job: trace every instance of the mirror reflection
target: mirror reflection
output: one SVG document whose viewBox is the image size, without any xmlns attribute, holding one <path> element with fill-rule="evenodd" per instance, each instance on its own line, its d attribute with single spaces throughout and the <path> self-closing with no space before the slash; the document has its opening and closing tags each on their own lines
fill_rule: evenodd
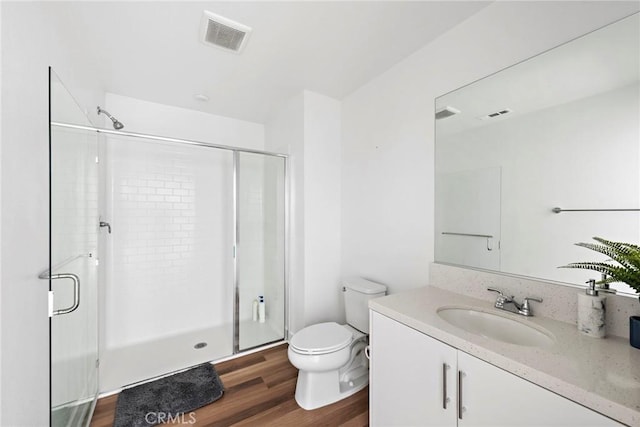
<svg viewBox="0 0 640 427">
<path fill-rule="evenodd" d="M 571 284 L 581 284 L 594 276 L 593 272 L 557 268 L 571 262 L 607 259 L 573 244 L 577 242 L 591 242 L 593 236 L 638 244 L 640 239 L 640 20 L 636 14 L 438 98 L 436 103 L 435 261 Z M 611 286 L 622 292 L 634 293 L 624 284 L 616 283 Z"/>
</svg>

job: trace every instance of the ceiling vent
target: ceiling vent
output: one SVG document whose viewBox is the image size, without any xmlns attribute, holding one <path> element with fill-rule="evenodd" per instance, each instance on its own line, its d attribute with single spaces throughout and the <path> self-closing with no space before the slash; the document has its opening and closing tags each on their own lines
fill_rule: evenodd
<svg viewBox="0 0 640 427">
<path fill-rule="evenodd" d="M 246 44 L 249 35 L 251 31 L 250 27 L 244 25 L 208 11 L 204 11 L 201 27 L 202 39 L 204 43 L 229 51 L 240 53 Z"/>
<path fill-rule="evenodd" d="M 481 120 L 485 120 L 494 119 L 509 114 L 513 112 L 513 110 L 509 108 L 506 108 L 501 110 L 488 114 L 484 116 L 478 117 Z"/>
<path fill-rule="evenodd" d="M 460 113 L 461 111 L 455 108 L 450 106 L 446 106 L 446 107 L 440 109 L 436 111 L 435 115 L 435 119 L 438 120 L 444 119 Z"/>
</svg>

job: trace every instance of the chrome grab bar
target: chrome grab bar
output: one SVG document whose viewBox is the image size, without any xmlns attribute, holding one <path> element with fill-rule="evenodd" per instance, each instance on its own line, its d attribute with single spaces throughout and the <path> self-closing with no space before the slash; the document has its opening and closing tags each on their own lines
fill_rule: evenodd
<svg viewBox="0 0 640 427">
<path fill-rule="evenodd" d="M 552 212 L 557 214 L 563 212 L 635 212 L 640 211 L 640 209 L 564 209 L 559 207 L 555 207 L 551 209 Z"/>
<path fill-rule="evenodd" d="M 461 236 L 476 237 L 487 238 L 491 238 L 495 237 L 493 235 L 481 234 L 466 233 L 452 232 L 443 232 L 440 234 L 447 235 L 454 235 Z"/>
</svg>

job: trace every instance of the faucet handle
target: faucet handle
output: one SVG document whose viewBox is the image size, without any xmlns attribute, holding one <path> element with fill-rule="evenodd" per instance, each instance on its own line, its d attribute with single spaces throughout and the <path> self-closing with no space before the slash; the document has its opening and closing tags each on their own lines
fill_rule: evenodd
<svg viewBox="0 0 640 427">
<path fill-rule="evenodd" d="M 610 282 L 609 277 L 606 273 L 602 273 L 601 278 L 601 280 L 595 284 L 595 289 L 599 292 L 603 292 L 607 293 L 616 294 L 618 290 L 610 288 Z"/>
<path fill-rule="evenodd" d="M 617 292 L 617 290 L 609 287 L 609 285 L 607 284 L 600 285 L 596 284 L 596 288 L 595 288 L 598 292 L 602 292 L 612 294 L 616 294 Z"/>
<path fill-rule="evenodd" d="M 515 297 L 505 295 L 502 291 L 494 288 L 490 287 L 486 289 L 489 291 L 498 293 L 498 295 L 494 304 L 494 307 L 501 309 L 505 308 L 503 304 L 512 303 L 516 305 L 514 300 L 512 299 Z"/>
<path fill-rule="evenodd" d="M 488 286 L 487 291 L 495 292 L 499 294 L 498 298 L 501 298 L 505 300 L 505 301 L 509 301 L 513 299 L 513 296 L 508 296 L 504 294 L 501 290 L 495 288 L 489 287 Z"/>
<path fill-rule="evenodd" d="M 531 316 L 534 314 L 532 314 L 530 306 L 529 301 L 535 301 L 540 303 L 543 302 L 543 298 L 531 297 L 525 297 L 520 311 L 523 315 L 527 316 Z"/>
</svg>

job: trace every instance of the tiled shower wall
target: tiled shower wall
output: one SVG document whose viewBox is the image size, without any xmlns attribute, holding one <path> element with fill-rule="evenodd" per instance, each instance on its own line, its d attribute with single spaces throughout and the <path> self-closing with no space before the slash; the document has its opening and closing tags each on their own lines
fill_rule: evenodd
<svg viewBox="0 0 640 427">
<path fill-rule="evenodd" d="M 263 223 L 264 195 L 262 180 L 264 166 L 262 156 L 253 154 L 241 153 L 239 164 L 239 218 L 238 278 L 240 293 L 239 316 L 240 320 L 252 320 L 252 307 L 253 301 L 258 299 L 258 295 L 264 295 L 264 227 Z M 265 298 L 267 309 L 269 306 L 269 298 Z"/>
<path fill-rule="evenodd" d="M 285 182 L 284 159 L 278 158 L 265 158 L 264 171 L 264 204 L 263 208 L 264 216 L 264 291 L 270 300 L 267 306 L 267 321 L 273 330 L 282 332 L 285 325 L 285 254 Z"/>
<path fill-rule="evenodd" d="M 265 299 L 266 322 L 273 330 L 283 334 L 284 318 L 284 158 L 250 153 L 241 153 L 239 165 L 239 233 L 240 237 L 239 256 L 240 321 L 252 319 L 252 303 L 260 295 L 264 295 Z"/>
<path fill-rule="evenodd" d="M 232 152 L 201 147 L 144 142 L 138 139 L 109 138 L 106 144 L 105 218 L 112 225 L 112 234 L 106 236 L 104 307 L 105 312 L 104 341 L 107 348 L 116 348 L 194 330 L 231 323 L 233 302 L 233 259 L 230 255 L 233 249 Z"/>
</svg>

